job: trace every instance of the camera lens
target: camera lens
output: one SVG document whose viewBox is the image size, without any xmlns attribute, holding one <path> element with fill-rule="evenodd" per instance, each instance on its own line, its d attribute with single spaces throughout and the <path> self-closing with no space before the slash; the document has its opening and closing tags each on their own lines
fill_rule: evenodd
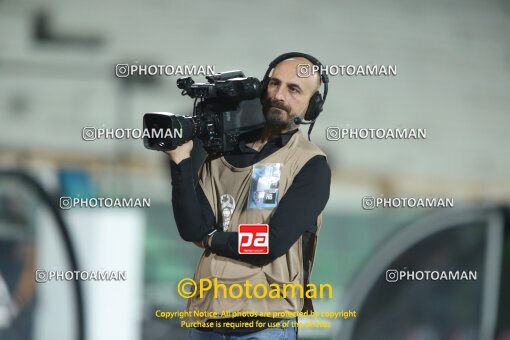
<svg viewBox="0 0 510 340">
<path fill-rule="evenodd" d="M 148 113 L 144 115 L 144 130 L 147 130 L 146 136 L 144 136 L 144 144 L 146 148 L 155 150 L 164 151 L 174 149 L 188 141 L 194 137 L 196 132 L 194 128 L 195 124 L 192 117 L 186 116 L 179 116 L 171 114 Z"/>
</svg>

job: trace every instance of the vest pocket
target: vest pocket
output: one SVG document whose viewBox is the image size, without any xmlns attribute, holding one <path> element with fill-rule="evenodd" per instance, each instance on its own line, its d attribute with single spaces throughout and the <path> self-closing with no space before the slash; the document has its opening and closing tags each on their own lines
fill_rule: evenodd
<svg viewBox="0 0 510 340">
<path fill-rule="evenodd" d="M 264 272 L 264 273 L 269 284 L 274 283 L 279 285 L 293 283 L 298 283 L 300 278 L 299 276 L 299 272 L 297 272 L 291 277 L 285 276 L 287 277 L 277 276 L 271 275 L 270 273 L 266 272 Z"/>
<path fill-rule="evenodd" d="M 231 283 L 238 283 L 246 280 L 252 278 L 261 272 L 261 267 L 251 265 L 243 262 L 230 259 L 225 257 L 217 256 L 213 256 L 210 263 L 211 267 L 211 275 L 219 279 L 219 280 Z"/>
</svg>

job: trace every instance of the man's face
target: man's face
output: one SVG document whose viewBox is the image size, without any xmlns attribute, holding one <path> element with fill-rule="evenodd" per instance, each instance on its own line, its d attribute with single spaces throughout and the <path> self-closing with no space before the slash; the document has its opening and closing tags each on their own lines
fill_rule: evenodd
<svg viewBox="0 0 510 340">
<path fill-rule="evenodd" d="M 269 79 L 266 96 L 264 100 L 263 109 L 264 116 L 268 125 L 285 131 L 295 127 L 294 118 L 298 117 L 302 119 L 307 109 L 310 98 L 317 91 L 320 86 L 320 77 L 316 74 L 307 77 L 298 77 L 297 69 L 299 64 L 312 64 L 307 59 L 299 57 L 285 60 L 281 62 L 275 67 L 271 76 Z"/>
</svg>

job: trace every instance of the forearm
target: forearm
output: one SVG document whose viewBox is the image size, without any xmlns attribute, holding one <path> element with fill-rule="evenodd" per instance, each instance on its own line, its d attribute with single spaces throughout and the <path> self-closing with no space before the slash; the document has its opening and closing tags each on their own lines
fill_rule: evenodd
<svg viewBox="0 0 510 340">
<path fill-rule="evenodd" d="M 175 221 L 180 235 L 184 240 L 191 242 L 200 241 L 205 234 L 213 227 L 214 222 L 214 218 L 211 213 L 203 212 L 204 208 L 199 198 L 199 194 L 200 188 L 195 186 L 193 179 L 193 170 L 191 157 L 184 159 L 178 164 L 172 161 L 171 164 L 172 188 L 172 203 Z"/>
<path fill-rule="evenodd" d="M 210 248 L 215 254 L 233 259 L 239 260 L 243 262 L 258 266 L 262 266 L 270 262 L 275 259 L 269 254 L 239 254 L 238 249 L 238 232 L 216 232 L 209 240 Z"/>
</svg>

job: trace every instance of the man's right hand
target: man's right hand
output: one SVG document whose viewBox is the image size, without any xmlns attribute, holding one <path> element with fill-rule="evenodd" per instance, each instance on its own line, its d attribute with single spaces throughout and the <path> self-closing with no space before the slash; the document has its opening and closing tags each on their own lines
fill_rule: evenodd
<svg viewBox="0 0 510 340">
<path fill-rule="evenodd" d="M 171 150 L 163 151 L 171 158 L 174 163 L 178 164 L 183 160 L 191 156 L 191 151 L 193 147 L 193 140 L 189 140 L 189 141 L 181 145 L 175 149 Z"/>
</svg>

